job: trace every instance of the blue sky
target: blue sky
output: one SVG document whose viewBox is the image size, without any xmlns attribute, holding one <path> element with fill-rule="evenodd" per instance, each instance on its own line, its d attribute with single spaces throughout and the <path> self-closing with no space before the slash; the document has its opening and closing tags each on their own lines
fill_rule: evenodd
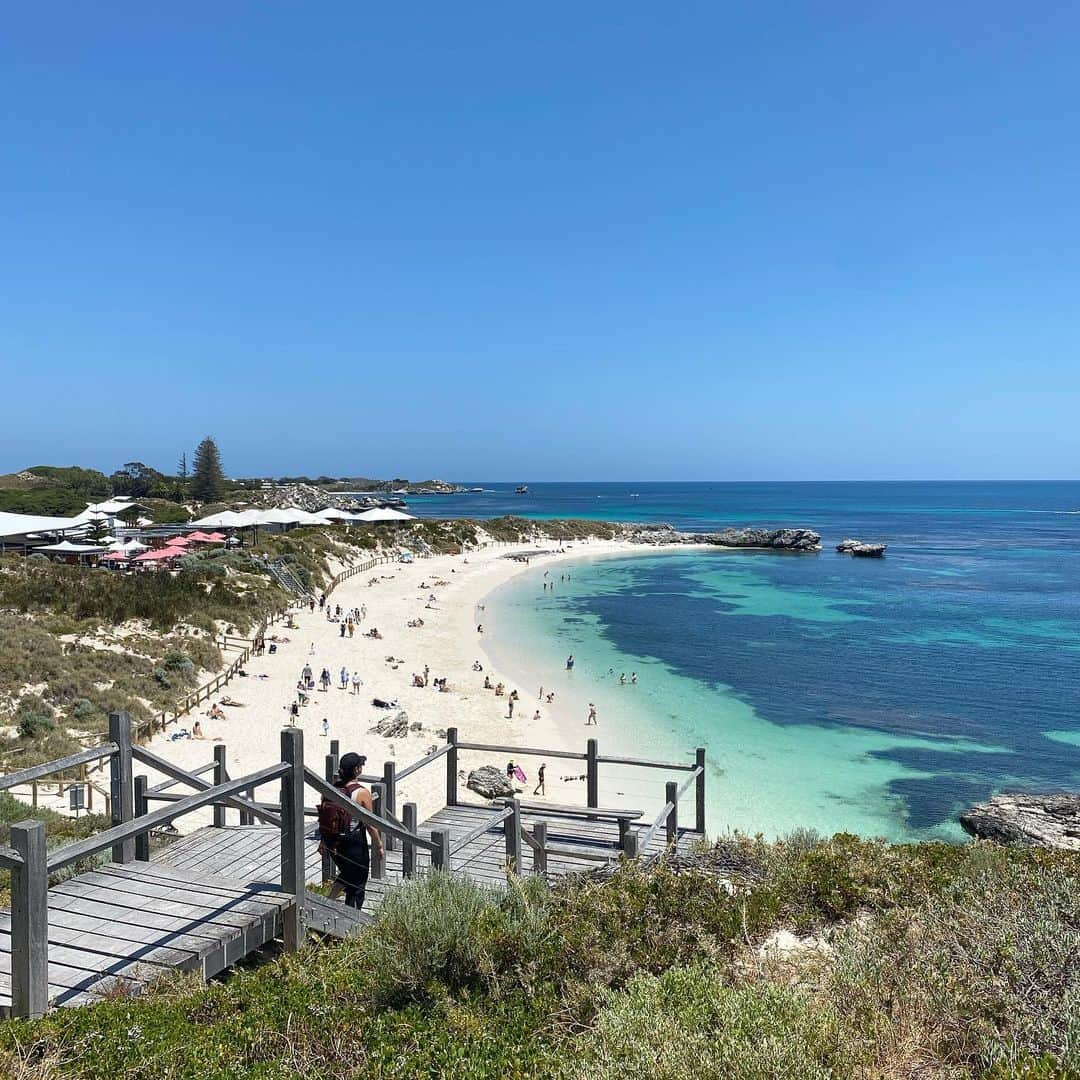
<svg viewBox="0 0 1080 1080">
<path fill-rule="evenodd" d="M 0 39 L 0 359 L 4 396 L 0 467 L 78 463 L 111 469 L 132 457 L 168 469 L 207 432 L 215 435 L 230 474 L 325 473 L 503 479 L 728 479 L 1074 477 L 1080 472 L 1080 10 L 1074 4 L 924 3 L 441 4 L 121 3 L 12 6 Z"/>
</svg>

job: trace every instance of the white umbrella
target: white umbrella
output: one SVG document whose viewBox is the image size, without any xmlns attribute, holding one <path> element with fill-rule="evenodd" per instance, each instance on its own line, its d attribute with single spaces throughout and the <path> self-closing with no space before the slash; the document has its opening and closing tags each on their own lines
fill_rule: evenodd
<svg viewBox="0 0 1080 1080">
<path fill-rule="evenodd" d="M 353 519 L 359 522 L 371 522 L 415 520 L 415 516 L 387 507 L 385 508 L 375 508 L 356 515 Z"/>
<path fill-rule="evenodd" d="M 132 538 L 122 545 L 122 549 L 126 552 L 133 552 L 144 551 L 148 549 L 146 545 L 140 542 L 138 539 Z"/>
<path fill-rule="evenodd" d="M 233 510 L 225 510 L 190 523 L 192 525 L 197 527 L 226 528 L 237 528 L 247 523 L 242 520 L 242 515 Z"/>
<path fill-rule="evenodd" d="M 67 540 L 55 544 L 42 546 L 33 550 L 37 551 L 59 553 L 76 553 L 80 554 L 99 553 L 107 551 L 107 547 L 94 544 L 77 544 Z"/>
</svg>

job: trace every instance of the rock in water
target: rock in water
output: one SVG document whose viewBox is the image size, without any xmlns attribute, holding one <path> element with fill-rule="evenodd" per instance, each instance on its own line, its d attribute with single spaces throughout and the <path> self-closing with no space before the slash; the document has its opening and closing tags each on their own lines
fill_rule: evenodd
<svg viewBox="0 0 1080 1080">
<path fill-rule="evenodd" d="M 369 729 L 370 733 L 378 734 L 387 738 L 398 738 L 406 736 L 409 730 L 409 721 L 407 713 L 403 710 L 392 716 L 388 715 L 380 720 L 375 726 Z"/>
<path fill-rule="evenodd" d="M 729 528 L 716 533 L 694 534 L 682 534 L 694 537 L 690 542 L 694 542 L 726 547 L 741 547 L 764 548 L 794 551 L 820 551 L 821 536 L 812 530 L 803 528 L 766 529 L 760 528 Z"/>
<path fill-rule="evenodd" d="M 1006 793 L 995 796 L 973 807 L 959 819 L 962 826 L 971 836 L 1000 842 L 1080 851 L 1080 794 L 1048 794 Z"/>
<path fill-rule="evenodd" d="M 838 544 L 836 548 L 837 552 L 859 557 L 884 557 L 887 545 L 883 543 L 871 543 L 849 538 Z"/>
<path fill-rule="evenodd" d="M 468 775 L 467 784 L 468 789 L 488 799 L 493 799 L 501 797 L 511 797 L 515 794 L 515 790 L 506 776 L 501 770 L 493 766 L 483 766 L 471 771 Z"/>
</svg>

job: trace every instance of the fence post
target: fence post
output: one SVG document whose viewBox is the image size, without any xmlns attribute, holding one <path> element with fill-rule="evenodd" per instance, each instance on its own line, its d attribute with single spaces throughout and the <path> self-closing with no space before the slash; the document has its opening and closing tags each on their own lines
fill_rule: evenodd
<svg viewBox="0 0 1080 1080">
<path fill-rule="evenodd" d="M 457 727 L 447 728 L 447 743 L 450 748 L 446 755 L 446 806 L 451 807 L 457 805 L 458 761 L 458 731 Z"/>
<path fill-rule="evenodd" d="M 134 815 L 134 800 L 132 767 L 131 722 L 129 714 L 125 711 L 109 714 L 109 739 L 118 746 L 118 751 L 110 759 L 111 791 L 111 823 L 117 825 L 130 822 Z M 112 858 L 114 862 L 125 864 L 134 861 L 134 839 L 128 839 L 112 846 Z"/>
<path fill-rule="evenodd" d="M 134 812 L 135 818 L 145 816 L 148 810 L 148 801 L 147 797 L 148 779 L 147 774 L 140 774 L 134 777 Z M 138 835 L 135 839 L 135 860 L 145 862 L 150 860 L 150 837 L 148 832 Z"/>
<path fill-rule="evenodd" d="M 522 868 L 521 805 L 517 798 L 505 800 L 506 805 L 512 810 L 511 814 L 504 819 L 504 829 L 506 853 L 506 857 L 510 872 L 516 875 L 520 875 Z"/>
<path fill-rule="evenodd" d="M 285 949 L 292 952 L 299 949 L 303 939 L 303 904 L 306 888 L 305 880 L 303 734 L 300 728 L 286 728 L 280 733 L 281 761 L 290 765 L 290 770 L 282 777 L 280 803 L 282 827 L 281 836 L 281 890 L 293 898 L 293 903 L 283 914 L 283 936 Z"/>
<path fill-rule="evenodd" d="M 254 822 L 254 815 L 249 811 L 241 809 L 239 817 L 240 825 L 252 825 Z M 255 797 L 255 787 L 246 789 L 246 794 L 249 801 L 254 801 Z"/>
<path fill-rule="evenodd" d="M 406 839 L 402 844 L 402 873 L 404 878 L 412 878 L 415 874 L 416 850 L 414 843 Z M 406 802 L 402 808 L 402 823 L 408 832 L 416 833 L 418 813 L 417 805 L 412 802 Z"/>
<path fill-rule="evenodd" d="M 536 846 L 533 851 L 533 871 L 538 874 L 547 874 L 547 821 L 536 821 L 533 827 L 533 836 Z"/>
<path fill-rule="evenodd" d="M 323 851 L 321 858 L 321 873 L 323 882 L 333 880 L 336 876 L 336 867 L 329 851 Z M 325 756 L 324 765 L 324 778 L 327 783 L 333 784 L 337 769 L 337 755 L 332 753 Z"/>
<path fill-rule="evenodd" d="M 213 772 L 215 785 L 226 783 L 226 748 L 224 744 L 218 744 L 213 747 L 214 768 Z M 226 810 L 224 804 L 216 804 L 213 808 L 213 826 L 218 827 L 224 827 L 226 823 Z"/>
<path fill-rule="evenodd" d="M 372 846 L 370 852 L 370 878 L 375 879 L 382 879 L 385 875 L 385 859 L 379 855 L 378 851 Z M 373 812 L 378 817 L 382 817 L 385 803 L 385 791 L 382 783 L 376 783 L 371 786 Z M 386 841 L 383 835 L 384 850 Z"/>
<path fill-rule="evenodd" d="M 695 786 L 695 823 L 696 831 L 704 835 L 706 828 L 705 775 L 705 758 L 706 752 L 705 748 L 696 748 L 695 764 L 701 771 L 697 778 Z"/>
<path fill-rule="evenodd" d="M 393 760 L 384 762 L 383 775 L 384 794 L 383 815 L 388 818 L 396 815 L 396 764 Z M 396 842 L 394 837 L 387 834 L 384 838 L 384 846 L 386 851 L 394 850 Z"/>
<path fill-rule="evenodd" d="M 666 785 L 665 802 L 671 804 L 672 808 L 668 814 L 666 822 L 666 842 L 669 847 L 677 847 L 678 833 L 678 783 L 669 780 Z"/>
<path fill-rule="evenodd" d="M 48 1008 L 48 928 L 46 843 L 44 821 L 28 820 L 10 826 L 10 845 L 22 858 L 23 864 L 11 870 L 11 972 L 12 1016 L 24 1018 L 41 1018 Z"/>
<path fill-rule="evenodd" d="M 338 739 L 330 739 L 330 753 L 336 760 L 340 755 L 340 743 Z"/>
<path fill-rule="evenodd" d="M 432 853 L 432 865 L 434 869 L 449 871 L 451 863 L 450 838 L 450 829 L 442 828 L 432 830 L 431 839 L 436 848 Z"/>
<path fill-rule="evenodd" d="M 598 807 L 599 798 L 598 793 L 598 746 L 596 738 L 589 738 L 587 742 L 586 754 L 587 762 L 587 773 L 586 777 L 587 787 L 587 806 L 591 808 Z"/>
<path fill-rule="evenodd" d="M 624 839 L 623 848 L 623 852 L 628 859 L 637 859 L 639 852 L 639 835 L 635 830 L 631 829 L 627 833 Z"/>
</svg>

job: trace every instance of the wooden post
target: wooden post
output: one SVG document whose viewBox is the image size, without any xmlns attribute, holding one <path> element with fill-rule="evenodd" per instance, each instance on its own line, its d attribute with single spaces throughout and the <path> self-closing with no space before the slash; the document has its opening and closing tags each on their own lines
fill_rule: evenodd
<svg viewBox="0 0 1080 1080">
<path fill-rule="evenodd" d="M 432 867 L 437 870 L 449 871 L 451 864 L 450 835 L 449 829 L 443 828 L 432 830 L 431 839 L 435 846 L 432 856 Z"/>
<path fill-rule="evenodd" d="M 321 856 L 321 874 L 323 882 L 333 880 L 336 876 L 336 868 L 332 856 L 328 851 L 324 851 Z M 325 756 L 324 767 L 324 777 L 327 782 L 332 784 L 337 771 L 337 755 L 332 753 Z"/>
<path fill-rule="evenodd" d="M 695 784 L 695 825 L 696 831 L 703 835 L 706 830 L 705 773 L 705 758 L 706 752 L 705 748 L 696 748 L 695 765 L 701 769 Z"/>
<path fill-rule="evenodd" d="M 416 850 L 415 845 L 410 841 L 402 841 L 402 873 L 404 878 L 412 878 L 415 874 Z M 412 802 L 406 802 L 402 808 L 402 823 L 410 833 L 416 833 L 418 813 L 417 805 Z"/>
<path fill-rule="evenodd" d="M 109 739 L 118 746 L 118 751 L 110 759 L 111 791 L 111 821 L 114 826 L 132 821 L 134 814 L 134 799 L 132 770 L 131 721 L 128 712 L 109 713 Z M 119 863 L 131 863 L 134 859 L 134 839 L 128 839 L 112 846 L 112 861 Z"/>
<path fill-rule="evenodd" d="M 547 821 L 536 821 L 533 827 L 533 837 L 537 846 L 533 851 L 533 871 L 538 874 L 547 874 Z"/>
<path fill-rule="evenodd" d="M 594 809 L 599 805 L 598 782 L 598 746 L 596 738 L 591 738 L 587 740 L 586 757 L 586 763 L 587 773 L 586 777 L 587 787 L 587 806 Z"/>
<path fill-rule="evenodd" d="M 396 815 L 396 764 L 393 760 L 384 762 L 383 777 L 384 792 L 383 815 L 388 817 Z M 387 834 L 384 839 L 385 850 L 389 851 L 395 848 L 395 838 Z"/>
<path fill-rule="evenodd" d="M 623 847 L 624 853 L 628 859 L 637 859 L 639 852 L 639 835 L 636 831 L 631 829 L 626 835 Z"/>
<path fill-rule="evenodd" d="M 369 874 L 371 879 L 375 880 L 382 879 L 385 874 L 385 862 L 372 845 L 370 852 L 370 867 Z M 371 790 L 373 810 L 376 816 L 382 817 L 385 798 L 383 783 L 374 783 Z M 385 847 L 385 836 L 383 840 Z"/>
<path fill-rule="evenodd" d="M 254 816 L 250 811 L 240 810 L 240 825 L 252 825 L 254 822 Z M 255 787 L 247 788 L 246 794 L 249 801 L 254 801 L 255 795 Z"/>
<path fill-rule="evenodd" d="M 45 824 L 41 821 L 27 820 L 10 826 L 10 844 L 24 862 L 11 870 L 11 975 L 12 1015 L 21 1018 L 41 1018 L 48 1008 L 48 917 L 47 896 L 48 878 L 46 858 Z"/>
<path fill-rule="evenodd" d="M 505 800 L 512 812 L 509 816 L 504 819 L 504 828 L 506 855 L 509 872 L 519 876 L 522 869 L 521 805 L 517 798 Z"/>
<path fill-rule="evenodd" d="M 454 727 L 447 729 L 447 742 L 450 748 L 446 756 L 446 806 L 451 807 L 457 805 L 458 761 L 458 729 Z"/>
<path fill-rule="evenodd" d="M 147 774 L 140 774 L 134 777 L 134 813 L 135 817 L 145 816 L 148 810 L 148 801 L 147 797 L 148 779 Z M 135 860 L 146 862 L 150 861 L 150 837 L 148 832 L 141 834 L 135 838 Z"/>
<path fill-rule="evenodd" d="M 226 748 L 224 744 L 218 744 L 213 747 L 214 768 L 213 773 L 215 784 L 222 784 L 226 782 Z M 220 828 L 226 825 L 226 810 L 224 804 L 213 806 L 213 825 Z"/>
<path fill-rule="evenodd" d="M 281 731 L 281 760 L 291 765 L 290 771 L 282 777 L 280 803 L 282 827 L 281 834 L 281 890 L 293 897 L 293 903 L 283 914 L 283 938 L 286 951 L 295 951 L 300 948 L 303 938 L 302 906 L 305 896 L 304 795 L 303 733 L 300 728 L 287 728 Z"/>
<path fill-rule="evenodd" d="M 669 780 L 666 785 L 665 802 L 673 805 L 667 817 L 666 826 L 666 842 L 669 847 L 676 847 L 678 837 L 678 783 Z"/>
<path fill-rule="evenodd" d="M 340 755 L 340 744 L 338 739 L 330 739 L 330 753 L 336 760 Z"/>
</svg>

